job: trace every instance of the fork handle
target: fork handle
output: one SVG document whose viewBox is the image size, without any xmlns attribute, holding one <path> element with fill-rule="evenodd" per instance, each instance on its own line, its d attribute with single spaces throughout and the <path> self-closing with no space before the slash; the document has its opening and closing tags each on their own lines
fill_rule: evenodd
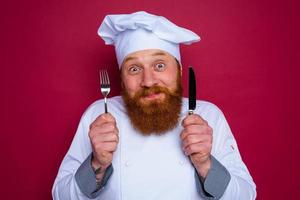
<svg viewBox="0 0 300 200">
<path fill-rule="evenodd" d="M 108 113 L 107 108 L 107 103 L 105 103 L 105 113 Z"/>
<path fill-rule="evenodd" d="M 107 98 L 105 96 L 104 101 L 105 113 L 108 113 L 107 106 Z"/>
</svg>

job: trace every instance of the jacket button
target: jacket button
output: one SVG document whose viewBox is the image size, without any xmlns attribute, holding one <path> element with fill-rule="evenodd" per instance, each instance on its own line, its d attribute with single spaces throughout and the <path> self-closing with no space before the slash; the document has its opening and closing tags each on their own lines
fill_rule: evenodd
<svg viewBox="0 0 300 200">
<path fill-rule="evenodd" d="M 126 167 L 129 167 L 131 163 L 129 162 L 131 161 L 126 161 L 125 164 Z"/>
</svg>

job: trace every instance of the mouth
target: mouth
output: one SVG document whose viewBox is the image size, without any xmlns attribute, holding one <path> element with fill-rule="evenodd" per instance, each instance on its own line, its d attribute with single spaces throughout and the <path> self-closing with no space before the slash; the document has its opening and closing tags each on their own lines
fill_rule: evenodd
<svg viewBox="0 0 300 200">
<path fill-rule="evenodd" d="M 146 102 L 150 101 L 163 100 L 165 96 L 165 94 L 163 93 L 151 93 L 146 95 L 142 97 L 141 96 L 141 101 L 146 101 Z"/>
</svg>

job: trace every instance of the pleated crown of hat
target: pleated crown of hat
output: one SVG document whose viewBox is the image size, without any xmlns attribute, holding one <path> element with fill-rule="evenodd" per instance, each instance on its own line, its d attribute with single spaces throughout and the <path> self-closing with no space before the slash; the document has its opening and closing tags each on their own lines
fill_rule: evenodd
<svg viewBox="0 0 300 200">
<path fill-rule="evenodd" d="M 129 54 L 137 51 L 149 49 L 159 49 L 167 52 L 176 58 L 181 63 L 180 52 L 180 44 L 189 44 L 200 41 L 200 37 L 195 33 L 189 30 L 176 25 L 164 17 L 151 14 L 143 11 L 139 11 L 131 14 L 125 14 L 107 15 L 104 19 L 98 30 L 98 35 L 104 40 L 106 45 L 114 45 L 117 59 L 119 67 L 121 67 L 124 59 Z"/>
</svg>

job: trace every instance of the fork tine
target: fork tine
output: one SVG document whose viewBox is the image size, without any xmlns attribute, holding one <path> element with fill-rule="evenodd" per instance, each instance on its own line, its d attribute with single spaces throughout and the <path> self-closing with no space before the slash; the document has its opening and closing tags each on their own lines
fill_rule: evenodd
<svg viewBox="0 0 300 200">
<path fill-rule="evenodd" d="M 107 72 L 107 74 L 108 84 L 110 84 L 110 82 L 109 77 Z"/>
<path fill-rule="evenodd" d="M 106 84 L 105 81 L 106 83 L 105 79 L 105 77 L 104 73 L 105 75 L 104 70 L 100 70 L 100 74 L 99 72 L 100 76 L 100 83 L 101 85 Z"/>
<path fill-rule="evenodd" d="M 106 69 L 104 70 L 99 70 L 100 84 L 100 86 L 101 92 L 104 97 L 104 101 L 105 113 L 107 113 L 107 97 L 110 92 L 110 83 L 108 73 Z"/>
<path fill-rule="evenodd" d="M 109 83 L 109 79 L 108 75 L 107 70 L 100 70 L 100 83 L 104 85 L 108 85 Z"/>
<path fill-rule="evenodd" d="M 105 79 L 105 84 L 109 85 L 110 83 L 108 74 L 107 70 L 104 71 Z"/>
<path fill-rule="evenodd" d="M 100 83 L 102 86 L 103 83 L 103 79 L 102 70 L 99 70 Z"/>
<path fill-rule="evenodd" d="M 106 77 L 106 70 L 103 70 L 103 81 L 105 85 L 107 84 Z"/>
</svg>

